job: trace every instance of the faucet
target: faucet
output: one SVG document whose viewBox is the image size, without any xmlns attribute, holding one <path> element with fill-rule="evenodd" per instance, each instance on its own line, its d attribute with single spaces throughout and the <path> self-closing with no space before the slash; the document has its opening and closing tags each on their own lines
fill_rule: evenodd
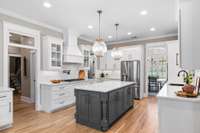
<svg viewBox="0 0 200 133">
<path fill-rule="evenodd" d="M 180 77 L 180 73 L 185 73 L 187 78 L 189 75 L 187 71 L 185 70 L 181 70 L 179 71 L 177 76 Z M 189 80 L 186 80 L 186 84 L 189 84 Z"/>
</svg>

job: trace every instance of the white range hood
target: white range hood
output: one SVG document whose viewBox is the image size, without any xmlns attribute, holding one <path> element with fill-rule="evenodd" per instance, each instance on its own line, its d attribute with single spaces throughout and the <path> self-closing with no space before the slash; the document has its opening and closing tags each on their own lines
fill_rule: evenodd
<svg viewBox="0 0 200 133">
<path fill-rule="evenodd" d="M 73 63 L 82 64 L 83 62 L 83 56 L 78 46 L 78 40 L 77 42 L 78 34 L 76 32 L 69 30 L 65 32 L 64 33 L 64 63 Z"/>
</svg>

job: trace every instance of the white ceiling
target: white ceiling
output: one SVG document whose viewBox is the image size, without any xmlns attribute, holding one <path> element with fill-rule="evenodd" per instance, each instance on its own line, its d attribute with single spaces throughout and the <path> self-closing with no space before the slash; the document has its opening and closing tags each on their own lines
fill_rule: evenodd
<svg viewBox="0 0 200 133">
<path fill-rule="evenodd" d="M 112 39 L 108 39 L 107 35 L 112 35 L 115 40 L 115 32 L 114 23 L 119 22 L 119 40 L 126 40 L 131 38 L 131 36 L 137 36 L 138 38 L 151 37 L 177 33 L 177 29 L 176 12 L 177 11 L 176 0 L 48 0 L 52 3 L 52 7 L 48 9 L 43 7 L 44 0 L 0 0 L 0 8 L 2 8 L 16 13 L 23 16 L 60 28 L 64 30 L 68 28 L 75 30 L 83 37 L 94 40 L 98 33 L 98 15 L 96 12 L 97 9 L 103 9 L 102 20 L 102 26 L 103 36 L 106 41 L 113 41 Z M 144 16 L 141 16 L 140 13 L 143 9 L 148 11 L 148 15 Z M 149 31 L 150 27 L 155 27 L 157 30 L 154 32 Z M 88 25 L 92 25 L 95 27 L 91 30 L 87 28 Z M 132 32 L 133 34 L 129 37 L 126 32 Z"/>
</svg>

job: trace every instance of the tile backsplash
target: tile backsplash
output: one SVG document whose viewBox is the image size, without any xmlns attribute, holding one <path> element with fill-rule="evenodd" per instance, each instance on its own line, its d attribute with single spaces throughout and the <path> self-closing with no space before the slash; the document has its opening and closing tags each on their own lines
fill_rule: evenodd
<svg viewBox="0 0 200 133">
<path fill-rule="evenodd" d="M 40 73 L 40 82 L 48 82 L 50 80 L 56 80 L 71 79 L 75 79 L 79 78 L 79 74 L 80 66 L 79 64 L 67 64 L 63 65 L 63 66 L 62 70 L 56 71 L 51 71 L 41 70 Z"/>
</svg>

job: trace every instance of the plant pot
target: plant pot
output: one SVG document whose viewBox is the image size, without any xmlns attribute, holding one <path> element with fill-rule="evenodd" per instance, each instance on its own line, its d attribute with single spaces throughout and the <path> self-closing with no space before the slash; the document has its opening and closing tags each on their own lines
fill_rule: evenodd
<svg viewBox="0 0 200 133">
<path fill-rule="evenodd" d="M 194 92 L 195 88 L 195 86 L 187 84 L 182 87 L 183 92 L 190 93 L 192 94 Z"/>
</svg>

